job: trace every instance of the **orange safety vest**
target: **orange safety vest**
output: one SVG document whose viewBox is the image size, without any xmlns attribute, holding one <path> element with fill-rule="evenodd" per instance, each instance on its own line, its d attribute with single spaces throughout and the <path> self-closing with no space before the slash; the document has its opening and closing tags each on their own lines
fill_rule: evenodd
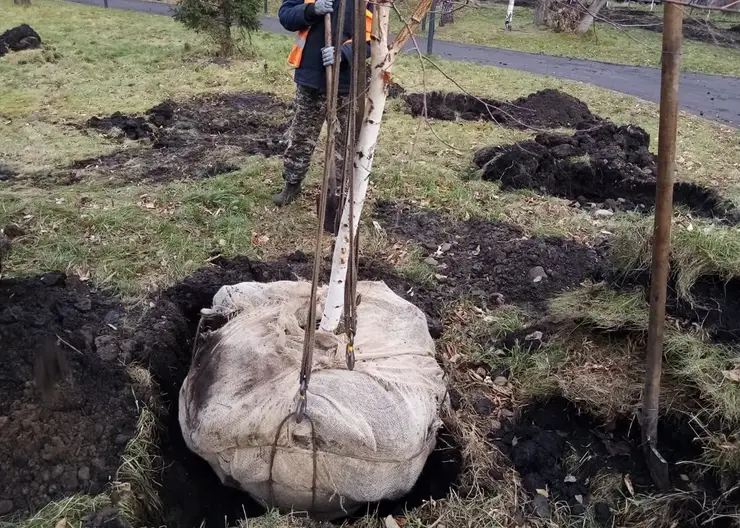
<svg viewBox="0 0 740 528">
<path fill-rule="evenodd" d="M 297 68 L 300 66 L 305 45 L 310 29 L 310 28 L 298 31 L 296 41 L 288 57 L 288 63 Z M 371 41 L 372 23 L 372 12 L 366 9 L 366 42 Z M 316 0 L 304 0 L 305 4 L 315 3 Z M 344 43 L 345 44 L 351 42 L 351 38 Z"/>
</svg>

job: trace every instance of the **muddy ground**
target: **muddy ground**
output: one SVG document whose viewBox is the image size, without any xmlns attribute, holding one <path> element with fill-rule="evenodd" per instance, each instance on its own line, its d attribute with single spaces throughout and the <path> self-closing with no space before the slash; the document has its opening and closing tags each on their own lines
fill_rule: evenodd
<svg viewBox="0 0 740 528">
<path fill-rule="evenodd" d="M 0 34 L 0 57 L 10 52 L 20 51 L 32 49 L 40 48 L 42 43 L 41 38 L 27 23 L 22 25 L 12 28 Z"/>
<path fill-rule="evenodd" d="M 126 444 L 133 434 L 138 415 L 131 386 L 122 365 L 116 330 L 124 322 L 124 312 L 121 304 L 76 278 L 59 273 L 49 273 L 31 279 L 0 279 L 0 354 L 4 363 L 0 375 L 0 468 L 0 516 L 26 514 L 40 508 L 49 502 L 76 493 L 101 493 L 115 477 Z M 68 372 L 69 376 L 54 384 Z"/>
<path fill-rule="evenodd" d="M 52 175 L 56 183 L 71 184 L 84 179 L 98 179 L 113 184 L 122 184 L 142 182 L 161 183 L 184 179 L 201 179 L 241 169 L 248 156 L 259 155 L 266 156 L 281 155 L 285 148 L 283 136 L 290 122 L 290 105 L 272 95 L 244 92 L 228 94 L 205 94 L 190 100 L 178 102 L 167 100 L 151 108 L 143 115 L 125 115 L 117 112 L 109 116 L 90 118 L 83 128 L 95 133 L 102 133 L 114 138 L 135 140 L 138 144 L 128 144 L 108 155 L 78 161 Z M 48 174 L 35 178 L 48 183 Z"/>
<path fill-rule="evenodd" d="M 698 9 L 690 16 L 686 16 L 683 23 L 683 39 L 708 43 L 736 49 L 740 49 L 740 34 L 731 27 L 718 26 L 710 20 L 708 23 L 705 19 L 706 11 Z M 662 8 L 658 7 L 654 13 L 641 10 L 621 7 L 607 10 L 601 14 L 612 23 L 622 26 L 635 26 L 645 30 L 662 33 L 663 27 L 661 12 Z"/>
<path fill-rule="evenodd" d="M 2 349 L 11 368 L 0 379 L 0 414 L 5 424 L 0 430 L 0 453 L 13 453 L 2 465 L 16 469 L 0 475 L 1 490 L 7 490 L 14 512 L 26 511 L 72 491 L 98 491 L 114 475 L 125 443 L 133 432 L 136 415 L 131 389 L 119 360 L 134 361 L 149 367 L 160 388 L 165 411 L 159 447 L 163 470 L 160 493 L 166 517 L 155 521 L 172 527 L 197 525 L 205 518 L 208 526 L 222 526 L 224 520 L 259 514 L 264 510 L 245 494 L 221 484 L 206 462 L 187 450 L 179 428 L 177 402 L 179 388 L 188 370 L 199 312 L 222 285 L 240 282 L 307 279 L 313 266 L 309 257 L 297 252 L 274 262 L 252 261 L 244 257 L 217 260 L 153 298 L 149 310 L 132 325 L 125 322 L 121 305 L 74 278 L 52 273 L 32 279 L 0 281 L 0 340 L 16 345 Z M 376 218 L 392 237 L 419 244 L 435 277 L 421 283 L 398 275 L 385 262 L 362 259 L 360 270 L 361 280 L 384 280 L 392 289 L 421 308 L 428 316 L 431 334 L 441 337 L 440 309 L 447 304 L 468 296 L 476 305 L 493 309 L 504 302 L 539 310 L 548 297 L 604 275 L 603 251 L 556 238 L 525 238 L 517 228 L 480 219 L 456 223 L 440 214 L 385 202 L 377 205 Z M 618 424 L 603 429 L 592 417 L 581 418 L 567 403 L 536 404 L 491 433 L 491 441 L 497 443 L 521 473 L 524 487 L 535 496 L 542 485 L 550 489 L 554 500 L 563 500 L 576 509 L 590 500 L 588 479 L 596 469 L 630 473 L 636 489 L 649 488 L 632 433 Z M 445 431 L 416 488 L 403 500 L 377 505 L 381 515 L 398 514 L 430 497 L 441 498 L 456 484 L 461 466 L 460 446 Z M 44 402 L 34 384 L 35 351 L 50 338 L 61 337 L 74 383 L 60 386 L 55 397 Z M 589 456 L 576 471 L 566 466 L 573 453 Z M 694 451 L 678 451 L 675 460 L 695 457 Z M 327 258 L 322 280 L 328 280 L 329 263 Z M 606 519 L 612 514 L 606 507 L 600 507 Z M 564 483 L 571 474 L 577 481 Z M 17 437 L 25 440 L 19 448 Z"/>
<path fill-rule="evenodd" d="M 601 122 L 601 118 L 591 113 L 587 105 L 578 99 L 558 90 L 546 89 L 509 102 L 505 102 L 482 98 L 460 93 L 431 92 L 427 94 L 414 93 L 403 96 L 409 112 L 416 117 L 426 117 L 444 120 L 483 120 L 492 121 L 503 126 L 523 129 L 530 128 L 541 129 L 574 128 L 588 127 Z"/>
<path fill-rule="evenodd" d="M 566 503 L 573 515 L 583 514 L 588 506 L 592 505 L 596 523 L 600 526 L 622 525 L 617 515 L 619 502 L 636 494 L 655 492 L 644 455 L 639 424 L 627 417 L 605 424 L 564 398 L 557 397 L 544 401 L 533 401 L 522 410 L 519 419 L 492 433 L 489 438 L 510 460 L 521 476 L 522 485 L 532 499 L 528 514 L 549 519 L 556 502 Z M 673 490 L 687 493 L 665 525 L 656 517 L 653 521 L 655 526 L 732 526 L 730 519 L 713 519 L 708 503 L 719 498 L 722 493 L 719 483 L 711 473 L 704 473 L 694 463 L 702 456 L 702 445 L 695 440 L 696 434 L 685 417 L 669 415 L 662 418 L 659 427 L 661 453 L 669 464 L 670 479 Z M 738 505 L 738 493 L 731 493 L 715 506 L 723 513 L 735 513 Z"/>
<path fill-rule="evenodd" d="M 635 210 L 646 212 L 654 206 L 657 177 L 657 157 L 649 151 L 650 135 L 641 128 L 633 125 L 620 126 L 607 122 L 590 129 L 578 131 L 572 135 L 541 133 L 533 139 L 510 145 L 489 147 L 479 150 L 474 156 L 474 164 L 483 169 L 482 176 L 485 180 L 500 181 L 503 189 L 531 189 L 558 197 L 574 200 L 574 205 L 610 211 L 602 214 L 607 215 L 617 210 Z M 674 202 L 689 208 L 695 215 L 719 219 L 730 224 L 740 223 L 740 212 L 735 204 L 719 195 L 716 190 L 687 182 L 677 182 L 674 186 Z"/>
</svg>

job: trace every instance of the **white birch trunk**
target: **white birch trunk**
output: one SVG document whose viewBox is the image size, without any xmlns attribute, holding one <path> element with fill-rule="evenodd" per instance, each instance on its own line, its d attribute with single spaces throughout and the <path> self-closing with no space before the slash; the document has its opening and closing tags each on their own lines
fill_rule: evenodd
<svg viewBox="0 0 740 528">
<path fill-rule="evenodd" d="M 386 78 L 398 53 L 398 48 L 388 48 L 388 29 L 390 14 L 390 4 L 381 2 L 375 5 L 373 21 L 373 38 L 371 42 L 371 73 L 363 122 L 356 146 L 354 159 L 353 194 L 353 232 L 357 234 L 362 208 L 365 200 L 387 95 Z M 335 332 L 343 314 L 344 302 L 344 290 L 348 267 L 350 230 L 349 207 L 345 205 L 343 212 L 333 256 L 332 269 L 325 307 L 321 320 L 320 329 L 327 332 Z"/>
<path fill-rule="evenodd" d="M 505 30 L 511 30 L 512 28 L 513 12 L 514 12 L 515 0 L 509 0 L 506 18 L 505 25 Z"/>
</svg>

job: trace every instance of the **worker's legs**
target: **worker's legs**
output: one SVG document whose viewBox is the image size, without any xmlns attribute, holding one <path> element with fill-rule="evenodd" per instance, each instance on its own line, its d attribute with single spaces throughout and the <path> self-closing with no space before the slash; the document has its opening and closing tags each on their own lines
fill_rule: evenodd
<svg viewBox="0 0 740 528">
<path fill-rule="evenodd" d="M 300 192 L 301 183 L 307 174 L 316 145 L 325 117 L 325 108 L 324 95 L 317 90 L 297 85 L 294 106 L 294 117 L 288 133 L 288 140 L 286 150 L 283 157 L 285 186 L 282 192 L 275 196 L 274 200 L 277 205 L 286 205 L 294 200 Z"/>
<path fill-rule="evenodd" d="M 335 127 L 335 177 L 337 193 L 341 193 L 344 167 L 344 160 L 346 145 L 346 132 L 349 121 L 349 96 L 345 95 L 339 95 L 337 105 L 337 121 Z M 350 153 L 349 164 L 350 171 L 351 170 L 353 158 L 353 153 Z"/>
</svg>

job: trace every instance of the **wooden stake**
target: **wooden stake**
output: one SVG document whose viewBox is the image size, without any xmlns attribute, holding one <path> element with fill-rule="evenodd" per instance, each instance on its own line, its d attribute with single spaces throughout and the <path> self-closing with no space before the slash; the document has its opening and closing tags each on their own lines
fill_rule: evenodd
<svg viewBox="0 0 740 528">
<path fill-rule="evenodd" d="M 647 368 L 643 398 L 642 417 L 642 438 L 651 475 L 657 487 L 663 490 L 670 487 L 667 464 L 657 449 L 659 403 L 665 321 L 665 311 L 669 266 L 676 144 L 680 64 L 682 41 L 683 9 L 671 3 L 664 3 L 664 16 L 658 159 L 658 168 L 650 296 L 650 311 L 647 350 Z"/>
</svg>

